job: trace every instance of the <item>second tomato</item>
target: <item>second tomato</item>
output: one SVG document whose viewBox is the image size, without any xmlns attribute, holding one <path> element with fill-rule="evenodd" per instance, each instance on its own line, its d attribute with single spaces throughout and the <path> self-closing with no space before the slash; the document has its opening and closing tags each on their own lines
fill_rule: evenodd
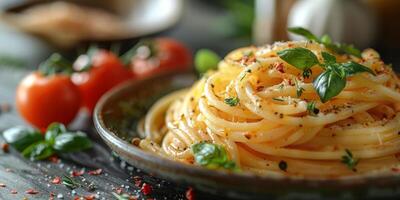
<svg viewBox="0 0 400 200">
<path fill-rule="evenodd" d="M 104 50 L 98 50 L 90 55 L 82 55 L 78 58 L 74 64 L 74 68 L 81 69 L 85 67 L 82 65 L 89 65 L 88 69 L 85 72 L 75 73 L 72 76 L 72 80 L 79 88 L 81 93 L 82 99 L 82 106 L 88 109 L 91 114 L 95 106 L 100 97 L 109 90 L 115 86 L 132 78 L 133 76 L 132 72 L 124 67 L 118 57 L 114 54 L 108 51 Z"/>
</svg>

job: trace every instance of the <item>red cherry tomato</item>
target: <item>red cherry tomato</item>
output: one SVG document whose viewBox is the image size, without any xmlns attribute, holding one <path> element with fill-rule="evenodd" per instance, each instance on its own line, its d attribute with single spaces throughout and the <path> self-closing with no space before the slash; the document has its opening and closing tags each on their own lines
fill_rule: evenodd
<svg viewBox="0 0 400 200">
<path fill-rule="evenodd" d="M 72 83 L 69 76 L 59 74 L 55 75 L 44 76 L 37 72 L 34 72 L 25 77 L 18 86 L 16 93 L 16 106 L 23 118 L 34 126 L 40 129 L 46 129 L 49 124 L 53 122 L 59 122 L 64 124 L 68 124 L 74 119 L 80 108 L 80 95 L 78 87 Z"/>
<path fill-rule="evenodd" d="M 89 70 L 85 72 L 74 73 L 71 78 L 74 83 L 78 86 L 81 93 L 82 99 L 82 106 L 88 109 L 91 114 L 95 106 L 100 97 L 109 90 L 117 85 L 130 79 L 134 76 L 129 69 L 125 68 L 117 56 L 110 52 L 105 50 L 97 50 L 91 57 L 91 62 Z M 85 58 L 80 56 L 74 64 L 74 68 L 82 68 L 80 58 Z"/>
<path fill-rule="evenodd" d="M 170 70 L 181 71 L 187 71 L 190 69 L 192 62 L 192 56 L 189 50 L 180 42 L 170 38 L 157 38 L 152 41 L 148 46 L 144 45 L 137 48 L 136 54 L 131 61 L 131 68 L 134 74 L 135 74 L 139 77 L 144 77 L 158 73 L 163 72 Z"/>
</svg>

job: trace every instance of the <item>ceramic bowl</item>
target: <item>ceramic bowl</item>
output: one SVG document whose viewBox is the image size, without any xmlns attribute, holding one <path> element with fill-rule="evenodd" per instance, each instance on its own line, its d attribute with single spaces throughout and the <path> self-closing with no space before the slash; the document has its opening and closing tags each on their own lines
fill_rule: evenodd
<svg viewBox="0 0 400 200">
<path fill-rule="evenodd" d="M 195 76 L 188 74 L 167 74 L 139 81 L 129 82 L 120 86 L 105 94 L 97 104 L 94 115 L 94 121 L 97 131 L 108 146 L 127 162 L 147 172 L 174 182 L 192 185 L 199 190 L 228 197 L 242 199 L 358 199 L 391 198 L 400 198 L 400 176 L 375 177 L 341 180 L 313 180 L 259 176 L 251 173 L 234 173 L 226 171 L 211 170 L 204 168 L 185 164 L 163 158 L 144 151 L 131 144 L 130 139 L 137 136 L 136 125 L 153 103 L 162 96 L 174 90 L 190 86 L 195 81 Z"/>
</svg>

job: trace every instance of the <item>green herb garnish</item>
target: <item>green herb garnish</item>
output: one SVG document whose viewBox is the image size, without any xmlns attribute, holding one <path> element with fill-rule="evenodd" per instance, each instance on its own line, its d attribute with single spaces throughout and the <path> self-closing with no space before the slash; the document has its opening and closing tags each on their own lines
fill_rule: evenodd
<svg viewBox="0 0 400 200">
<path fill-rule="evenodd" d="M 228 97 L 230 98 L 226 98 L 225 97 L 224 102 L 230 106 L 237 106 L 239 103 L 239 98 L 237 97 Z"/>
<path fill-rule="evenodd" d="M 319 113 L 319 109 L 315 107 L 316 102 L 312 101 L 313 102 L 308 102 L 307 105 L 307 110 L 309 114 L 314 116 L 318 114 Z"/>
<path fill-rule="evenodd" d="M 191 149 L 194 155 L 194 156 L 196 163 L 202 166 L 212 169 L 219 169 L 219 168 L 231 170 L 238 170 L 238 169 L 235 163 L 231 160 L 229 160 L 227 153 L 224 147 L 204 141 L 199 143 L 192 145 Z"/>
<path fill-rule="evenodd" d="M 331 38 L 327 35 L 324 35 L 320 38 L 315 35 L 308 30 L 304 28 L 300 27 L 290 27 L 292 28 L 288 28 L 288 31 L 295 34 L 300 35 L 304 37 L 309 40 L 322 44 L 327 48 L 328 48 L 337 53 L 342 54 L 348 54 L 361 58 L 361 51 L 353 46 L 354 45 L 335 43 L 333 43 Z"/>
<path fill-rule="evenodd" d="M 199 74 L 203 74 L 207 72 L 209 70 L 217 69 L 218 65 L 218 64 L 221 59 L 214 51 L 207 49 L 201 49 L 196 52 L 194 62 L 196 70 Z"/>
<path fill-rule="evenodd" d="M 273 97 L 272 99 L 276 101 L 280 101 L 283 102 L 284 100 L 285 99 Z"/>
<path fill-rule="evenodd" d="M 71 178 L 71 177 L 64 175 L 62 178 L 62 184 L 71 189 L 73 189 L 77 188 L 81 186 L 81 184 L 80 184 Z"/>
<path fill-rule="evenodd" d="M 296 95 L 298 98 L 301 97 L 301 96 L 305 90 L 304 88 L 300 86 L 297 80 L 298 79 L 295 79 L 296 93 Z"/>
<path fill-rule="evenodd" d="M 47 158 L 55 154 L 60 153 L 64 153 L 75 152 L 85 150 L 91 148 L 92 143 L 85 133 L 79 132 L 68 132 L 66 128 L 63 124 L 57 123 L 52 123 L 47 129 L 44 137 L 38 130 L 21 127 L 16 127 L 8 129 L 2 133 L 7 143 L 14 147 L 14 148 L 20 152 L 23 156 L 32 160 L 42 160 Z"/>
<path fill-rule="evenodd" d="M 359 160 L 354 158 L 353 155 L 349 149 L 345 149 L 345 155 L 342 156 L 342 163 L 346 164 L 348 168 L 355 172 L 357 171 L 356 168 L 355 168 L 359 161 Z"/>
<path fill-rule="evenodd" d="M 315 54 L 311 51 L 307 49 L 303 48 L 293 48 L 291 49 L 286 49 L 278 52 L 279 57 L 288 63 L 299 69 L 303 70 L 303 72 L 310 70 L 311 66 L 317 65 L 321 66 L 325 71 L 318 76 L 313 82 L 313 85 L 317 92 L 322 102 L 325 102 L 336 96 L 345 88 L 346 84 L 346 78 L 353 75 L 357 73 L 367 72 L 371 74 L 375 75 L 372 70 L 360 64 L 351 61 L 346 63 L 337 63 L 335 56 L 332 55 L 326 52 L 321 53 L 324 60 L 323 64 L 319 62 Z"/>
</svg>

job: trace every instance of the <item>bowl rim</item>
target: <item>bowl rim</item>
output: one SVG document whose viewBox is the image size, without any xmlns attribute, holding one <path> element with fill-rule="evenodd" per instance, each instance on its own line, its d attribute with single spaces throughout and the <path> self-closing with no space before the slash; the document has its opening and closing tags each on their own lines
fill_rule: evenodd
<svg viewBox="0 0 400 200">
<path fill-rule="evenodd" d="M 112 130 L 108 129 L 103 120 L 102 113 L 104 107 L 111 99 L 123 96 L 125 90 L 129 90 L 130 88 L 139 86 L 145 82 L 169 76 L 184 75 L 191 75 L 188 73 L 168 73 L 166 74 L 158 75 L 153 77 L 149 77 L 144 79 L 128 81 L 114 88 L 101 97 L 94 110 L 93 119 L 95 127 L 98 133 L 108 146 L 110 146 L 107 142 L 114 144 L 122 151 L 129 154 L 132 154 L 136 157 L 140 157 L 144 161 L 152 164 L 153 165 L 164 166 L 173 170 L 184 173 L 184 176 L 194 176 L 215 181 L 227 179 L 231 182 L 241 181 L 252 182 L 256 185 L 261 184 L 273 185 L 282 183 L 289 184 L 296 186 L 304 187 L 312 189 L 319 189 L 323 187 L 348 188 L 349 186 L 360 187 L 377 183 L 382 187 L 382 183 L 391 184 L 400 182 L 400 177 L 392 174 L 375 176 L 359 176 L 333 179 L 325 178 L 321 179 L 284 176 L 269 176 L 259 175 L 249 172 L 242 172 L 238 173 L 225 170 L 214 170 L 194 165 L 190 165 L 171 160 L 145 151 L 129 143 L 116 135 Z M 149 169 L 163 178 L 170 179 L 161 173 L 157 173 L 157 169 Z M 144 170 L 148 172 L 145 168 Z"/>
</svg>

